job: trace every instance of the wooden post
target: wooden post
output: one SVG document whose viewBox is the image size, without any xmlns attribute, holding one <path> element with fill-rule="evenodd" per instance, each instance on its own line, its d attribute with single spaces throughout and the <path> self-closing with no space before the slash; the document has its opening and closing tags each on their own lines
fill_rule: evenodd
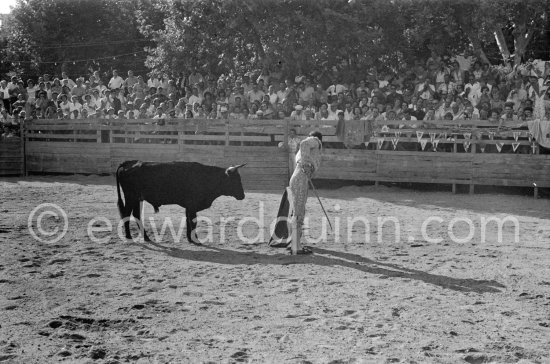
<svg viewBox="0 0 550 364">
<path fill-rule="evenodd" d="M 109 143 L 112 144 L 114 143 L 113 130 L 114 132 L 113 128 L 109 127 L 108 130 L 109 128 Z M 112 126 L 113 126 L 113 123 L 111 122 L 107 122 L 107 125 Z"/>
<path fill-rule="evenodd" d="M 453 143 L 453 153 L 457 153 L 457 147 L 456 138 L 453 138 L 454 142 Z M 453 183 L 452 186 L 452 193 L 455 194 L 457 193 L 457 187 L 456 183 Z"/>
<path fill-rule="evenodd" d="M 21 163 L 21 175 L 26 176 L 28 175 L 26 168 L 26 160 L 25 139 L 26 138 L 25 131 L 25 121 L 21 121 L 23 122 L 20 122 L 20 143 Z"/>
<path fill-rule="evenodd" d="M 226 129 L 225 136 L 225 146 L 229 146 L 230 141 L 229 138 L 229 130 L 230 130 L 229 126 L 229 122 L 227 119 L 225 122 Z"/>
<path fill-rule="evenodd" d="M 96 143 L 98 143 L 98 144 L 102 142 L 102 136 L 101 138 L 102 133 L 102 129 L 103 129 L 101 124 L 99 124 L 97 125 L 96 134 Z"/>
<path fill-rule="evenodd" d="M 472 195 L 474 194 L 474 184 L 472 176 L 470 178 L 469 194 Z M 473 153 L 474 154 L 476 154 L 476 146 L 477 144 L 473 142 L 473 138 L 471 141 L 471 147 L 472 159 L 474 159 Z"/>
<path fill-rule="evenodd" d="M 180 146 L 180 150 L 181 152 L 182 145 L 185 144 L 185 132 L 181 130 L 178 130 L 177 135 L 178 133 L 178 145 Z"/>
</svg>

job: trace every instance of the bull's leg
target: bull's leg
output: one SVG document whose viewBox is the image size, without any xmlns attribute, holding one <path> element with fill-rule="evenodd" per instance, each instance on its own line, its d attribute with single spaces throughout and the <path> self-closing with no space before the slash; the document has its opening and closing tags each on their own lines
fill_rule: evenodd
<svg viewBox="0 0 550 364">
<path fill-rule="evenodd" d="M 132 235 L 131 237 L 129 222 L 130 224 L 130 217 L 132 213 L 133 206 L 135 203 L 134 198 L 131 197 L 133 196 L 129 196 L 126 200 L 126 204 L 122 210 L 121 208 L 121 217 L 124 223 L 125 235 L 127 239 L 132 239 Z"/>
<path fill-rule="evenodd" d="M 197 220 L 196 221 L 197 216 L 195 211 L 191 211 L 188 209 L 186 209 L 186 226 L 187 238 L 190 243 L 197 245 L 201 245 L 201 244 L 198 239 L 196 232 Z"/>
<path fill-rule="evenodd" d="M 138 228 L 142 231 L 143 235 L 145 241 L 149 242 L 151 241 L 147 234 L 145 230 L 144 224 L 140 217 L 143 205 L 143 201 L 139 201 L 138 203 L 134 205 L 133 211 L 133 215 L 136 220 L 138 224 Z"/>
</svg>

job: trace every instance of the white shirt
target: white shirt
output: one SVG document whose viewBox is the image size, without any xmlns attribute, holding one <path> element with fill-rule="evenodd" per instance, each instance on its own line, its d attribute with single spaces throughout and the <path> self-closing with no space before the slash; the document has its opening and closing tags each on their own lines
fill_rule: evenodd
<svg viewBox="0 0 550 364">
<path fill-rule="evenodd" d="M 3 100 L 4 99 L 8 99 L 10 98 L 9 93 L 9 86 L 8 88 L 7 84 L 5 88 L 2 88 L 0 85 L 0 91 L 2 95 Z"/>
<path fill-rule="evenodd" d="M 269 94 L 270 102 L 272 105 L 276 104 L 279 98 L 279 97 L 277 93 L 271 93 L 273 94 Z"/>
<path fill-rule="evenodd" d="M 189 98 L 189 104 L 194 105 L 197 101 L 200 104 L 202 104 L 202 98 L 200 96 L 192 95 Z"/>
<path fill-rule="evenodd" d="M 108 84 L 108 87 L 111 89 L 118 89 L 122 87 L 124 83 L 124 81 L 121 76 L 117 76 L 111 78 Z"/>
<path fill-rule="evenodd" d="M 335 84 L 337 85 L 332 85 L 326 90 L 329 96 L 335 96 L 342 92 L 344 92 L 348 89 L 346 87 L 340 84 Z"/>
<path fill-rule="evenodd" d="M 322 144 L 320 140 L 314 137 L 308 137 L 301 141 L 299 150 L 296 156 L 296 163 L 312 164 L 314 168 L 314 171 L 318 171 L 321 162 L 321 158 Z"/>
</svg>

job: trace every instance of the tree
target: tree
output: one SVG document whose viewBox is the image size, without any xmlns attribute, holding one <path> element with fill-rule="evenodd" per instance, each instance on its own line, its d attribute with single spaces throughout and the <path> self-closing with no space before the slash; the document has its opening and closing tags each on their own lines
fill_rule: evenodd
<svg viewBox="0 0 550 364">
<path fill-rule="evenodd" d="M 130 0 L 19 0 L 12 12 L 12 21 L 8 33 L 8 44 L 3 54 L 4 58 L 11 61 L 19 71 L 28 75 L 37 75 L 46 72 L 58 74 L 62 71 L 66 71 L 73 75 L 84 75 L 91 69 L 101 69 L 106 72 L 115 67 L 144 70 L 143 62 L 145 55 L 142 50 L 147 43 L 138 29 L 137 19 L 135 15 L 136 3 Z"/>
<path fill-rule="evenodd" d="M 148 65 L 153 68 L 182 70 L 191 67 L 198 67 L 212 71 L 219 69 L 235 71 L 279 65 L 288 73 L 295 73 L 321 65 L 328 68 L 345 62 L 372 63 L 372 58 L 380 52 L 380 30 L 370 23 L 373 17 L 363 6 L 355 8 L 343 0 L 281 0 L 213 0 L 181 1 L 165 0 L 155 4 L 156 11 L 164 12 L 163 25 L 142 19 L 141 31 L 158 45 L 150 51 Z"/>
</svg>

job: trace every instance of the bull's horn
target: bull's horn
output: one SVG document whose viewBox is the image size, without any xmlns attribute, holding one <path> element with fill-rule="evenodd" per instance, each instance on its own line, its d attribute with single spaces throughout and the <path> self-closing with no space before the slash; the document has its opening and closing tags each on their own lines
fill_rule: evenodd
<svg viewBox="0 0 550 364">
<path fill-rule="evenodd" d="M 246 163 L 244 164 L 239 165 L 235 166 L 232 166 L 226 169 L 226 174 L 230 174 L 238 171 L 238 169 L 246 165 Z"/>
</svg>

